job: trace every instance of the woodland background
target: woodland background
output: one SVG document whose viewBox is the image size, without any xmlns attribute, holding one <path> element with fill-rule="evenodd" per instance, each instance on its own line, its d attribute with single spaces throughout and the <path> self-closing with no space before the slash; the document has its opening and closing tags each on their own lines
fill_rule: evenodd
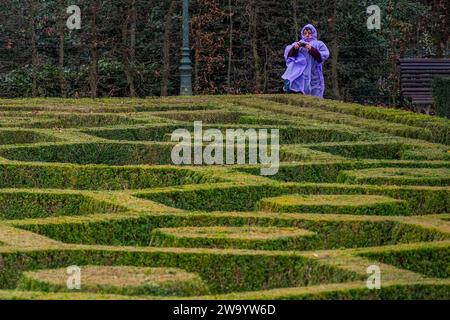
<svg viewBox="0 0 450 320">
<path fill-rule="evenodd" d="M 279 92 L 282 86 L 281 76 L 284 70 L 283 52 L 286 45 L 298 40 L 299 31 L 304 24 L 313 23 L 319 31 L 319 38 L 328 45 L 332 55 L 324 66 L 327 85 L 326 96 L 334 99 L 399 106 L 399 72 L 396 60 L 401 57 L 449 57 L 449 45 L 448 2 L 444 0 L 390 0 L 368 1 L 360 0 L 336 1 L 318 0 L 314 1 L 292 0 L 191 0 L 191 56 L 193 64 L 193 82 L 195 94 L 252 93 L 268 93 Z M 25 97 L 46 96 L 81 97 L 128 96 L 135 97 L 177 95 L 179 90 L 179 62 L 181 58 L 181 0 L 116 0 L 112 1 L 94 0 L 0 0 L 0 97 Z M 82 29 L 70 31 L 66 26 L 66 8 L 74 3 L 82 9 Z M 379 5 L 382 11 L 382 30 L 368 30 L 366 7 L 374 4 Z"/>
</svg>

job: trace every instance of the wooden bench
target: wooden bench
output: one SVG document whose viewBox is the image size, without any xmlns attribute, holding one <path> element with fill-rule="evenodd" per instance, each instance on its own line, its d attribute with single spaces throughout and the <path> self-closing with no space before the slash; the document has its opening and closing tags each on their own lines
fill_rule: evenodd
<svg viewBox="0 0 450 320">
<path fill-rule="evenodd" d="M 433 105 L 432 88 L 432 82 L 434 77 L 450 77 L 450 59 L 441 58 L 405 58 L 399 60 L 401 76 L 401 92 L 403 97 L 411 99 L 414 108 L 416 112 L 424 112 L 430 115 L 431 107 Z"/>
</svg>

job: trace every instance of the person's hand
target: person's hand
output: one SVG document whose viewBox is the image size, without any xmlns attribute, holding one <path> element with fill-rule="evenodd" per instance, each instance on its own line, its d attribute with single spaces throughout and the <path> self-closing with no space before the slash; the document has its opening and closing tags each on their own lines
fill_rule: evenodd
<svg viewBox="0 0 450 320">
<path fill-rule="evenodd" d="M 311 44 L 307 43 L 305 46 L 306 49 L 309 50 L 312 48 Z"/>
<path fill-rule="evenodd" d="M 294 46 L 297 51 L 300 47 L 300 43 L 298 41 Z"/>
</svg>

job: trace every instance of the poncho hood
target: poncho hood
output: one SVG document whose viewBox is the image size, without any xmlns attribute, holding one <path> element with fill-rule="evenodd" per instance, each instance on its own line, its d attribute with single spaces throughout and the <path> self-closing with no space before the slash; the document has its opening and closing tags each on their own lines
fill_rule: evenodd
<svg viewBox="0 0 450 320">
<path fill-rule="evenodd" d="M 306 42 L 310 42 L 316 40 L 317 40 L 318 37 L 316 28 L 311 24 L 308 24 L 304 26 L 301 31 L 301 39 Z M 303 34 L 305 29 L 310 29 L 312 32 L 312 37 L 308 39 L 309 38 L 305 38 Z"/>
</svg>

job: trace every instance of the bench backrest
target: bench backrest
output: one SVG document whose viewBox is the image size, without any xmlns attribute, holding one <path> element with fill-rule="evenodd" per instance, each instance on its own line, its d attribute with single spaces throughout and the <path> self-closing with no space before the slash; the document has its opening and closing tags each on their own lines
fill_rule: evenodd
<svg viewBox="0 0 450 320">
<path fill-rule="evenodd" d="M 401 75 L 401 87 L 402 95 L 407 98 L 410 98 L 414 104 L 430 105 L 433 103 L 432 96 L 432 81 L 434 77 L 450 77 L 450 59 L 443 58 L 441 59 L 437 58 L 433 59 L 429 58 L 405 58 L 399 60 Z"/>
</svg>

